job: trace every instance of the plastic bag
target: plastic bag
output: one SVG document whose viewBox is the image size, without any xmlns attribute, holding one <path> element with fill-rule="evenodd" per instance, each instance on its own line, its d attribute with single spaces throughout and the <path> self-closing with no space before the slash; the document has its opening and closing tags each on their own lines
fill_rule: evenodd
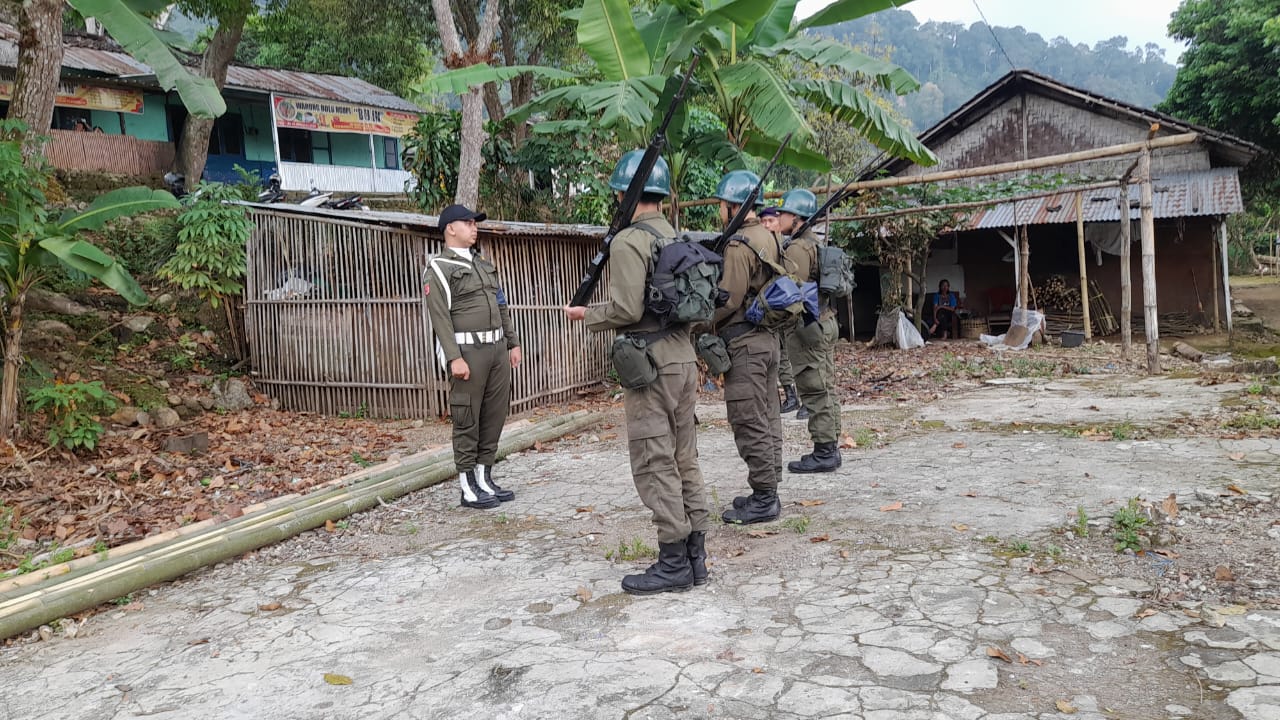
<svg viewBox="0 0 1280 720">
<path fill-rule="evenodd" d="M 912 321 L 900 310 L 896 335 L 896 342 L 899 349 L 911 349 L 923 347 L 925 343 L 922 337 Z"/>
<path fill-rule="evenodd" d="M 1023 350 L 1029 346 L 1036 332 L 1042 330 L 1045 318 L 1044 313 L 1036 310 L 1028 310 L 1018 307 L 1013 307 L 1011 314 L 1011 321 L 1009 331 L 998 336 L 984 334 L 979 337 L 980 341 L 990 346 L 1005 349 L 1012 349 Z"/>
</svg>

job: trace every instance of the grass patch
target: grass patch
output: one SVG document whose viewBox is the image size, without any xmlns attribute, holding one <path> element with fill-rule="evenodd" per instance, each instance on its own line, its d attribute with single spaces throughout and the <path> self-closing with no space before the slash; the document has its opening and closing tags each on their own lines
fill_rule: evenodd
<svg viewBox="0 0 1280 720">
<path fill-rule="evenodd" d="M 1114 538 L 1116 541 L 1114 549 L 1118 552 L 1128 549 L 1136 551 L 1141 549 L 1140 530 L 1148 524 L 1149 520 L 1143 515 L 1139 506 L 1139 501 L 1136 497 L 1130 499 L 1125 507 L 1120 508 L 1113 514 L 1112 519 L 1115 526 Z"/>
<path fill-rule="evenodd" d="M 781 522 L 782 526 L 798 534 L 802 534 L 806 532 L 811 522 L 810 517 L 803 515 L 795 515 L 787 518 Z"/>
<path fill-rule="evenodd" d="M 616 549 L 610 549 L 605 551 L 605 559 L 613 561 L 631 561 L 657 557 L 657 550 L 646 544 L 639 538 L 634 538 L 629 541 L 620 541 Z"/>
<path fill-rule="evenodd" d="M 1235 429 L 1254 430 L 1260 430 L 1280 428 L 1280 417 L 1270 415 L 1260 412 L 1254 412 L 1234 417 L 1226 423 L 1227 427 Z"/>
</svg>

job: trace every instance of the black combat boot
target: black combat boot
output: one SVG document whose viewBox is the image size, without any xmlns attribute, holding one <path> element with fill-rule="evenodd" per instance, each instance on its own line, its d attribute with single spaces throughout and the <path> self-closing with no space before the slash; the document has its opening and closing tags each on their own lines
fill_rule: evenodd
<svg viewBox="0 0 1280 720">
<path fill-rule="evenodd" d="M 771 521 L 777 519 L 780 515 L 781 510 L 780 501 L 775 489 L 755 490 L 746 500 L 742 507 L 736 507 L 724 513 L 721 517 L 725 523 L 742 524 L 751 524 Z"/>
<path fill-rule="evenodd" d="M 475 469 L 477 476 L 477 483 L 480 488 L 490 493 L 501 502 L 508 502 L 514 500 L 515 496 L 513 491 L 505 489 L 498 485 L 492 473 L 493 466 L 477 465 Z"/>
<path fill-rule="evenodd" d="M 801 420 L 807 420 L 811 416 L 811 412 L 809 411 L 807 407 L 802 405 L 796 414 L 796 419 Z"/>
<path fill-rule="evenodd" d="M 784 414 L 795 411 L 801 407 L 797 392 L 796 385 L 789 385 L 784 387 L 785 398 L 779 411 Z"/>
<path fill-rule="evenodd" d="M 705 585 L 708 580 L 708 572 L 706 565 L 705 533 L 696 531 L 691 533 L 686 540 L 687 554 L 692 571 L 695 585 Z"/>
<path fill-rule="evenodd" d="M 461 505 L 468 508 L 481 509 L 490 509 L 498 506 L 500 502 L 493 494 L 483 489 L 477 478 L 476 470 L 461 472 L 459 478 L 461 489 Z"/>
<path fill-rule="evenodd" d="M 800 460 L 789 462 L 786 469 L 793 473 L 817 473 L 834 472 L 841 464 L 841 458 L 835 442 L 826 442 L 824 443 L 815 443 L 813 452 L 802 456 Z"/>
<path fill-rule="evenodd" d="M 695 580 L 685 540 L 672 543 L 659 543 L 659 553 L 657 562 L 650 566 L 644 573 L 624 576 L 621 585 L 625 592 L 635 595 L 648 595 L 671 591 L 681 592 L 689 590 L 694 586 Z"/>
</svg>

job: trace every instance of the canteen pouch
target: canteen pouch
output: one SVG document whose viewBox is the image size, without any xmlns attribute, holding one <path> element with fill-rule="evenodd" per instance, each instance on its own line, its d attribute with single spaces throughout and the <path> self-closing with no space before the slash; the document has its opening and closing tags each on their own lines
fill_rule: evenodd
<svg viewBox="0 0 1280 720">
<path fill-rule="evenodd" d="M 642 389 L 654 383 L 658 377 L 658 368 L 645 339 L 624 334 L 616 337 L 611 348 L 611 360 L 623 388 L 634 390 Z"/>
<path fill-rule="evenodd" d="M 707 365 L 709 375 L 713 376 L 725 374 L 731 367 L 731 363 L 726 345 L 723 339 L 717 335 L 709 333 L 704 333 L 698 337 L 696 344 L 696 353 Z"/>
</svg>

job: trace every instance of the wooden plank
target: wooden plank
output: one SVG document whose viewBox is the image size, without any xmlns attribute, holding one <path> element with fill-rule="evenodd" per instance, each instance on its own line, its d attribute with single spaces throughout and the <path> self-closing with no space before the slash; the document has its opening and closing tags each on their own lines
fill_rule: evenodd
<svg viewBox="0 0 1280 720">
<path fill-rule="evenodd" d="M 1147 344 L 1148 372 L 1154 374 L 1160 373 L 1158 310 L 1155 268 L 1155 253 L 1153 191 L 1151 172 L 1151 152 L 1149 148 L 1143 150 L 1139 157 L 1138 172 L 1141 184 L 1140 199 L 1143 284 L 1144 316 L 1144 326 Z"/>
</svg>

